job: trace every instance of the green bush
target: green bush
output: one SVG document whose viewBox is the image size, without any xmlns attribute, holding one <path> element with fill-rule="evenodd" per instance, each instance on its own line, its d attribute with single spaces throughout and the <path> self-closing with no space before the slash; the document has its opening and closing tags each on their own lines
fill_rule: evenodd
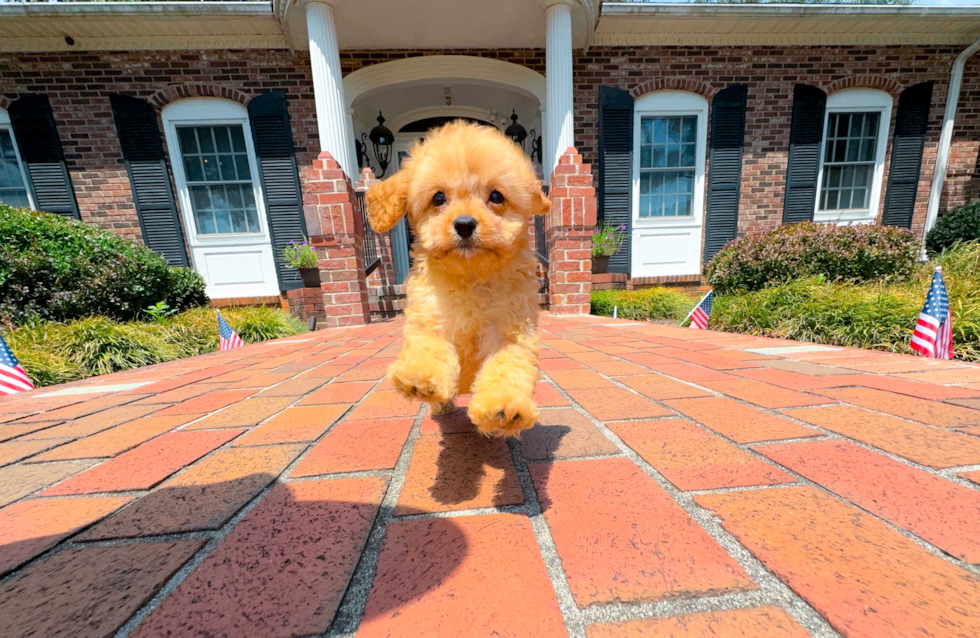
<svg viewBox="0 0 980 638">
<path fill-rule="evenodd" d="M 739 238 L 722 249 L 707 265 L 705 275 L 718 294 L 752 291 L 802 278 L 821 275 L 830 281 L 906 281 L 918 270 L 919 242 L 909 230 L 885 226 L 860 225 L 842 226 L 805 222 L 791 225 L 783 225 L 767 233 Z"/>
<path fill-rule="evenodd" d="M 113 233 L 55 215 L 0 206 L 0 316 L 15 326 L 34 319 L 65 321 L 90 316 L 101 316 L 124 320 L 136 319 L 149 305 L 162 301 L 179 310 L 205 304 L 204 281 L 195 271 L 170 267 L 161 256 Z"/>
<path fill-rule="evenodd" d="M 959 242 L 968 242 L 980 240 L 980 202 L 951 209 L 937 220 L 936 226 L 928 234 L 926 240 L 926 247 L 932 253 L 939 253 Z"/>
<path fill-rule="evenodd" d="M 680 321 L 694 305 L 694 301 L 682 292 L 662 287 L 653 287 L 644 289 L 630 291 L 624 290 L 602 290 L 594 291 L 591 296 L 591 314 L 611 317 L 614 307 L 618 307 L 617 317 L 626 319 L 643 320 L 671 320 Z"/>
<path fill-rule="evenodd" d="M 848 282 L 829 282 L 820 277 L 799 280 L 744 294 L 717 296 L 714 303 L 710 327 L 714 329 L 825 344 L 911 353 L 909 346 L 917 317 L 923 305 L 935 264 L 943 265 L 953 318 L 953 334 L 957 358 L 980 362 L 980 243 L 961 244 L 939 256 L 935 263 L 922 267 L 910 281 L 859 285 Z"/>
<path fill-rule="evenodd" d="M 89 317 L 67 323 L 33 320 L 2 335 L 38 387 L 50 385 L 216 351 L 218 346 L 217 323 L 213 309 L 197 308 L 156 322 L 131 322 L 121 323 L 105 317 Z M 304 322 L 293 316 L 273 308 L 241 308 L 225 310 L 221 313 L 247 344 L 301 333 L 306 330 Z"/>
</svg>

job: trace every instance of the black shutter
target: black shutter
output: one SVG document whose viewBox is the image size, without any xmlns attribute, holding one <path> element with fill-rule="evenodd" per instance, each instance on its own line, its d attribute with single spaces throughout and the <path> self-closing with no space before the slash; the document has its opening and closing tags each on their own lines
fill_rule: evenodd
<svg viewBox="0 0 980 638">
<path fill-rule="evenodd" d="M 287 267 L 282 257 L 282 250 L 291 241 L 302 241 L 306 234 L 300 186 L 288 116 L 285 94 L 280 91 L 271 91 L 254 98 L 247 104 L 268 218 L 279 283 L 282 291 L 303 287 L 302 277 L 297 270 Z"/>
<path fill-rule="evenodd" d="M 704 256 L 705 262 L 709 261 L 724 245 L 737 236 L 741 170 L 746 116 L 747 84 L 735 84 L 717 93 L 712 102 L 712 120 Z"/>
<path fill-rule="evenodd" d="M 146 101 L 126 95 L 111 95 L 110 100 L 125 164 L 129 177 L 135 205 L 145 245 L 165 257 L 170 265 L 187 267 L 188 263 L 183 236 L 174 199 L 156 114 L 152 106 Z"/>
<path fill-rule="evenodd" d="M 792 223 L 813 220 L 817 194 L 817 184 L 823 133 L 826 94 L 818 88 L 807 85 L 797 84 L 794 90 L 794 99 L 783 216 L 783 223 Z"/>
<path fill-rule="evenodd" d="M 25 165 L 34 204 L 38 210 L 79 219 L 79 212 L 50 104 L 46 94 L 29 94 L 21 97 L 10 105 L 8 111 L 22 160 Z"/>
<path fill-rule="evenodd" d="M 916 199 L 933 86 L 933 82 L 929 81 L 912 86 L 903 91 L 899 100 L 884 211 L 881 224 L 910 228 Z"/>
<path fill-rule="evenodd" d="M 609 272 L 629 273 L 631 266 L 632 178 L 633 116 L 633 98 L 628 92 L 612 87 L 600 86 L 599 91 L 598 188 L 598 218 L 600 223 L 626 226 L 627 239 L 620 250 L 609 258 Z"/>
</svg>

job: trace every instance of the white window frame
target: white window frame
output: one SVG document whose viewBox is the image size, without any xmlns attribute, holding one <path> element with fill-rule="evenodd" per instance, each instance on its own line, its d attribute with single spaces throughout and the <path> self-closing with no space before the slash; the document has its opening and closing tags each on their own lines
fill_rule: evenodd
<svg viewBox="0 0 980 638">
<path fill-rule="evenodd" d="M 705 171 L 707 132 L 709 104 L 707 99 L 695 93 L 677 90 L 660 90 L 643 95 L 634 102 L 632 181 L 632 214 L 634 226 L 646 227 L 693 226 L 702 224 L 704 210 Z M 639 217 L 640 182 L 640 156 L 641 122 L 644 117 L 682 117 L 685 116 L 697 116 L 697 137 L 694 188 L 692 200 L 692 216 L 662 217 Z"/>
<path fill-rule="evenodd" d="M 12 141 L 14 151 L 19 167 L 25 187 L 29 205 L 32 210 L 36 210 L 36 208 L 26 170 L 17 142 L 8 113 L 4 108 L 0 107 L 0 129 L 8 132 Z"/>
<path fill-rule="evenodd" d="M 828 96 L 825 112 L 814 207 L 814 222 L 834 222 L 842 224 L 869 224 L 875 222 L 880 211 L 885 158 L 887 149 L 893 104 L 893 98 L 882 90 L 863 88 L 853 88 L 837 91 Z M 828 127 L 831 113 L 879 112 L 879 124 L 874 169 L 867 209 L 848 209 L 825 211 L 819 210 L 822 191 Z"/>
<path fill-rule="evenodd" d="M 161 112 L 174 180 L 178 191 L 178 199 L 183 215 L 190 245 L 214 245 L 252 243 L 268 243 L 270 237 L 264 200 L 247 108 L 242 104 L 228 99 L 203 97 L 205 98 L 187 98 L 167 105 Z M 224 126 L 242 125 L 253 187 L 253 192 L 260 229 L 259 233 L 198 234 L 191 198 L 187 183 L 177 130 L 178 126 Z"/>
</svg>

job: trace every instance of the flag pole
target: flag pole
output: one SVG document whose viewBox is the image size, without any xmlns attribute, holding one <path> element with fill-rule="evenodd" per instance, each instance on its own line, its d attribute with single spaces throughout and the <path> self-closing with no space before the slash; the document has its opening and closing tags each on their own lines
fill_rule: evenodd
<svg viewBox="0 0 980 638">
<path fill-rule="evenodd" d="M 686 322 L 691 318 L 691 316 L 704 300 L 713 290 L 709 290 L 705 295 L 698 299 L 698 301 L 682 322 L 680 323 L 678 327 L 683 327 Z"/>
</svg>

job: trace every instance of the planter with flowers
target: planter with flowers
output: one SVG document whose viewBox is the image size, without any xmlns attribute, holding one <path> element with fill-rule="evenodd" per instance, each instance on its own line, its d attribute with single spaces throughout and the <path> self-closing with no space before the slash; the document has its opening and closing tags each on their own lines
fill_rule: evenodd
<svg viewBox="0 0 980 638">
<path fill-rule="evenodd" d="M 626 239 L 626 225 L 617 226 L 604 224 L 595 229 L 591 242 L 592 262 L 592 273 L 597 274 L 608 273 L 609 257 L 617 253 Z"/>
<path fill-rule="evenodd" d="M 282 251 L 284 260 L 288 266 L 299 270 L 305 287 L 320 287 L 320 276 L 317 256 L 314 249 L 305 238 L 302 242 L 291 241 Z"/>
</svg>

